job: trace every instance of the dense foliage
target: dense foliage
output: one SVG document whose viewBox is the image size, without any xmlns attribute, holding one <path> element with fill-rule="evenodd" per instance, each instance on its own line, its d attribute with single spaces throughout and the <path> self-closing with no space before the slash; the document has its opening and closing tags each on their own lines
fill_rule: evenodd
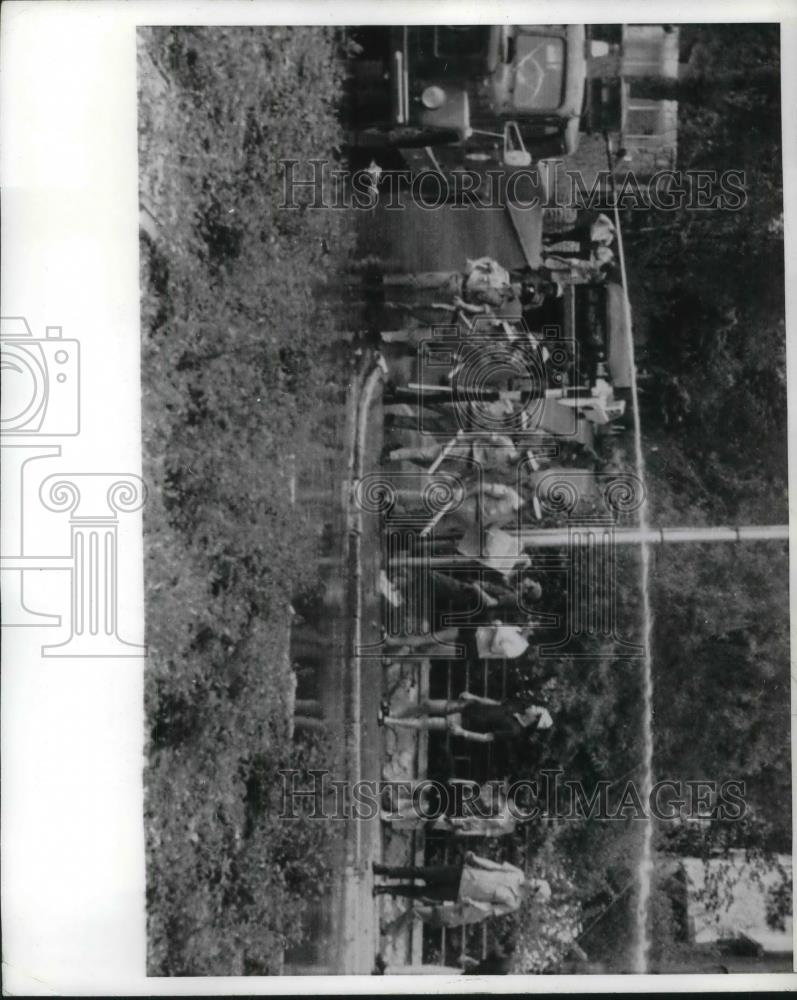
<svg viewBox="0 0 797 1000">
<path fill-rule="evenodd" d="M 324 747 L 302 747 L 289 740 L 288 606 L 292 594 L 308 577 L 318 526 L 302 522 L 291 505 L 288 455 L 295 455 L 298 475 L 324 444 L 323 405 L 338 405 L 345 377 L 322 352 L 335 333 L 316 296 L 333 272 L 330 244 L 344 260 L 349 246 L 343 213 L 310 212 L 305 197 L 294 211 L 280 210 L 279 157 L 330 156 L 340 139 L 334 110 L 340 86 L 333 33 L 322 28 L 228 29 L 147 29 L 140 36 L 141 167 L 159 211 L 157 239 L 142 243 L 142 367 L 145 473 L 151 488 L 145 523 L 149 660 L 145 690 L 149 735 L 146 795 L 150 972 L 154 974 L 277 972 L 285 944 L 299 939 L 301 907 L 323 888 L 328 848 L 318 825 L 277 821 L 277 768 L 329 759 Z"/>
<path fill-rule="evenodd" d="M 779 31 L 777 24 L 681 25 L 682 80 L 673 92 L 649 80 L 650 95 L 678 99 L 678 167 L 682 170 L 743 171 L 747 198 L 741 210 L 631 211 L 625 217 L 630 289 L 641 364 L 650 376 L 642 379 L 642 422 L 652 523 L 662 524 L 785 523 L 787 519 L 787 446 Z M 691 832 L 681 824 L 662 823 L 657 834 L 658 849 L 682 855 L 713 856 L 741 847 L 755 864 L 772 867 L 774 850 L 791 851 L 788 547 L 784 544 L 673 546 L 656 551 L 652 564 L 655 778 L 744 781 L 748 814 L 741 823 L 712 821 Z M 657 959 L 684 963 L 683 947 L 666 943 L 674 934 L 669 896 L 663 885 L 653 903 Z"/>
<path fill-rule="evenodd" d="M 778 25 L 681 26 L 682 54 L 698 80 L 717 79 L 717 87 L 690 86 L 678 109 L 679 170 L 739 171 L 744 175 L 745 203 L 738 211 L 720 207 L 628 212 L 626 222 L 631 295 L 638 335 L 644 340 L 643 365 L 651 377 L 644 383 L 644 429 L 649 448 L 649 469 L 656 482 L 654 498 L 663 492 L 688 519 L 745 517 L 780 522 L 786 510 L 786 379 L 782 178 L 779 90 L 763 92 L 748 82 L 750 75 L 763 67 L 776 81 L 780 73 Z"/>
<path fill-rule="evenodd" d="M 653 519 L 663 524 L 784 523 L 787 519 L 786 382 L 780 109 L 778 25 L 682 26 L 682 58 L 689 60 L 679 110 L 679 168 L 743 171 L 747 198 L 741 210 L 680 211 L 630 219 L 631 294 L 644 335 L 651 376 L 643 414 Z M 652 574 L 655 622 L 657 768 L 660 774 L 747 780 L 749 806 L 774 847 L 790 843 L 788 576 L 786 545 L 674 547 L 657 553 Z"/>
</svg>

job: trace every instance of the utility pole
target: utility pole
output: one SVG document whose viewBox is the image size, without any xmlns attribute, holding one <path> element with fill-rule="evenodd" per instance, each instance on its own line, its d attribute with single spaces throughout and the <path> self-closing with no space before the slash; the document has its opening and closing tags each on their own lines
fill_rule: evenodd
<svg viewBox="0 0 797 1000">
<path fill-rule="evenodd" d="M 789 525 L 715 526 L 686 527 L 626 528 L 603 529 L 598 526 L 573 525 L 569 528 L 541 529 L 536 528 L 515 530 L 507 533 L 515 535 L 523 548 L 565 547 L 572 545 L 629 545 L 646 543 L 650 545 L 789 540 Z"/>
<path fill-rule="evenodd" d="M 619 545 L 625 546 L 646 544 L 651 545 L 785 541 L 789 540 L 789 525 L 714 526 L 698 527 L 615 528 L 601 525 L 575 524 L 568 528 L 543 529 L 537 528 L 505 529 L 507 534 L 514 536 L 518 543 L 517 554 L 490 558 L 490 566 L 504 565 L 509 570 L 523 553 L 530 549 L 590 547 L 594 549 L 604 549 Z M 458 554 L 434 554 L 430 552 L 423 555 L 401 556 L 401 566 L 407 568 L 455 568 L 459 566 L 470 566 L 480 558 Z"/>
</svg>

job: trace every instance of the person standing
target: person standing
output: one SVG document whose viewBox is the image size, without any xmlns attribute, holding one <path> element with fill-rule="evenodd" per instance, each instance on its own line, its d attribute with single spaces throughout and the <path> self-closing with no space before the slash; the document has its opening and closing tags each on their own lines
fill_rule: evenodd
<svg viewBox="0 0 797 1000">
<path fill-rule="evenodd" d="M 472 313 L 488 312 L 494 309 L 501 309 L 516 300 L 516 289 L 512 283 L 510 273 L 495 260 L 488 257 L 467 260 L 461 296 L 455 297 L 454 303 L 459 310 Z"/>
<path fill-rule="evenodd" d="M 390 801 L 385 797 L 381 819 L 394 829 L 417 830 L 428 824 L 433 830 L 451 834 L 455 837 L 500 837 L 516 831 L 518 821 L 511 808 L 506 786 L 498 782 L 486 782 L 481 785 L 464 779 L 450 778 L 443 796 L 435 783 L 422 778 L 406 783 L 399 783 L 390 789 Z"/>
<path fill-rule="evenodd" d="M 601 213 L 592 221 L 579 224 L 564 232 L 546 235 L 544 239 L 546 253 L 559 253 L 586 260 L 600 247 L 608 247 L 614 241 L 616 234 L 615 226 L 605 214 Z"/>
<path fill-rule="evenodd" d="M 515 700 L 498 701 L 463 691 L 457 700 L 431 699 L 413 706 L 407 706 L 399 716 L 389 715 L 384 704 L 380 711 L 380 722 L 394 727 L 433 730 L 448 730 L 452 734 L 476 742 L 486 743 L 499 742 L 513 743 L 526 739 L 537 730 L 543 731 L 552 727 L 553 721 L 549 712 L 543 706 L 532 704 L 528 705 Z"/>
<path fill-rule="evenodd" d="M 493 623 L 497 617 L 503 614 L 521 614 L 529 605 L 539 603 L 543 594 L 542 586 L 534 577 L 527 574 L 510 572 L 504 577 L 495 572 L 479 571 L 477 579 L 463 579 L 440 570 L 431 570 L 431 579 L 436 600 L 459 608 L 473 605 L 474 597 L 479 599 L 480 607 L 473 613 Z M 556 624 L 556 618 L 550 618 L 550 624 Z"/>
<path fill-rule="evenodd" d="M 387 458 L 390 462 L 409 461 L 420 464 L 430 464 L 439 459 L 442 455 L 444 459 L 472 459 L 475 465 L 482 471 L 505 473 L 511 471 L 522 457 L 511 438 L 497 433 L 460 435 L 460 440 L 447 444 L 437 441 L 419 447 L 406 447 L 394 449 L 388 453 Z"/>
<path fill-rule="evenodd" d="M 469 783 L 454 778 L 451 784 L 463 784 L 462 806 L 460 810 L 443 814 L 433 821 L 431 828 L 449 833 L 458 838 L 465 837 L 501 837 L 512 833 L 516 830 L 518 822 L 511 809 L 505 786 L 492 782 L 478 786 L 478 792 L 475 798 L 467 799 L 464 794 L 464 786 Z"/>
<path fill-rule="evenodd" d="M 440 527 L 441 532 L 453 527 L 465 532 L 476 526 L 484 529 L 516 524 L 519 512 L 526 502 L 526 498 L 522 497 L 514 487 L 498 482 L 478 482 L 466 491 L 461 504 L 443 517 Z"/>
<path fill-rule="evenodd" d="M 418 914 L 424 919 L 450 923 L 475 923 L 494 916 L 501 916 L 517 911 L 526 897 L 531 894 L 542 900 L 550 898 L 550 887 L 544 879 L 528 879 L 521 869 L 507 862 L 499 862 L 468 852 L 459 864 L 426 866 L 391 866 L 373 863 L 374 875 L 403 880 L 398 884 L 374 885 L 374 895 L 386 894 L 423 901 L 431 904 L 431 910 L 425 914 L 421 907 Z M 415 884 L 415 879 L 424 881 L 424 885 Z"/>
</svg>

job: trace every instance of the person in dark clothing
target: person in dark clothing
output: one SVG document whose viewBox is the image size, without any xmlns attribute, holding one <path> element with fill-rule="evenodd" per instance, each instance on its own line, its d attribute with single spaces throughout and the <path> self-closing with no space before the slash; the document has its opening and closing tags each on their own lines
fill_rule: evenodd
<svg viewBox="0 0 797 1000">
<path fill-rule="evenodd" d="M 407 884 L 397 885 L 375 885 L 373 891 L 375 895 L 388 894 L 428 900 L 437 902 L 456 901 L 458 898 L 463 865 L 449 864 L 414 866 L 390 866 L 374 862 L 372 866 L 374 874 L 399 879 L 423 879 L 424 885 Z"/>
<path fill-rule="evenodd" d="M 524 316 L 528 313 L 540 309 L 548 300 L 563 297 L 563 286 L 551 277 L 539 276 L 535 273 L 531 272 L 529 277 L 521 282 L 519 296 L 521 311 Z"/>
<path fill-rule="evenodd" d="M 548 711 L 542 706 L 511 700 L 500 701 L 475 695 L 469 692 L 463 692 L 458 699 L 448 701 L 444 699 L 431 700 L 406 708 L 400 717 L 387 715 L 380 721 L 396 727 L 445 730 L 469 740 L 486 743 L 498 742 L 512 744 L 525 740 L 535 731 L 549 729 L 554 723 Z"/>
<path fill-rule="evenodd" d="M 468 852 L 457 864 L 413 866 L 395 866 L 376 863 L 372 865 L 374 875 L 403 880 L 400 884 L 391 883 L 374 886 L 374 895 L 389 895 L 422 900 L 429 916 L 434 919 L 434 914 L 461 919 L 460 923 L 475 923 L 491 917 L 501 916 L 517 911 L 525 898 L 549 899 L 551 892 L 549 884 L 545 880 L 528 878 L 523 870 L 505 861 L 500 862 Z M 424 885 L 419 885 L 413 880 L 423 880 Z"/>
<path fill-rule="evenodd" d="M 512 272 L 513 287 L 517 288 L 517 299 L 521 317 L 525 319 L 529 328 L 534 329 L 537 325 L 539 311 L 545 306 L 549 306 L 552 301 L 562 297 L 564 292 L 563 286 L 555 277 L 552 269 L 544 267 L 532 268 L 528 267 Z"/>
<path fill-rule="evenodd" d="M 486 609 L 490 620 L 495 616 L 511 611 L 518 612 L 519 605 L 523 607 L 537 603 L 542 597 L 542 587 L 535 577 L 528 574 L 512 574 L 512 578 L 506 582 L 496 574 L 482 572 L 474 579 L 466 579 L 439 571 L 432 570 L 432 581 L 435 595 L 439 600 L 458 607 L 473 605 L 475 596 L 481 597 L 482 609 Z M 485 610 L 480 610 L 482 618 Z"/>
</svg>

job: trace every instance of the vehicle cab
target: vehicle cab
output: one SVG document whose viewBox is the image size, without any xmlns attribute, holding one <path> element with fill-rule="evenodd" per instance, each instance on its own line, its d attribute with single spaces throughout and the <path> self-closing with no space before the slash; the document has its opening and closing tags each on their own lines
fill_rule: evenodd
<svg viewBox="0 0 797 1000">
<path fill-rule="evenodd" d="M 588 48 L 583 25 L 505 25 L 497 26 L 405 26 L 390 29 L 387 77 L 390 89 L 390 120 L 373 123 L 365 130 L 372 137 L 381 133 L 386 143 L 405 149 L 425 149 L 429 161 L 444 158 L 443 169 L 459 165 L 478 169 L 523 167 L 538 159 L 568 155 L 577 149 L 585 86 Z"/>
</svg>

